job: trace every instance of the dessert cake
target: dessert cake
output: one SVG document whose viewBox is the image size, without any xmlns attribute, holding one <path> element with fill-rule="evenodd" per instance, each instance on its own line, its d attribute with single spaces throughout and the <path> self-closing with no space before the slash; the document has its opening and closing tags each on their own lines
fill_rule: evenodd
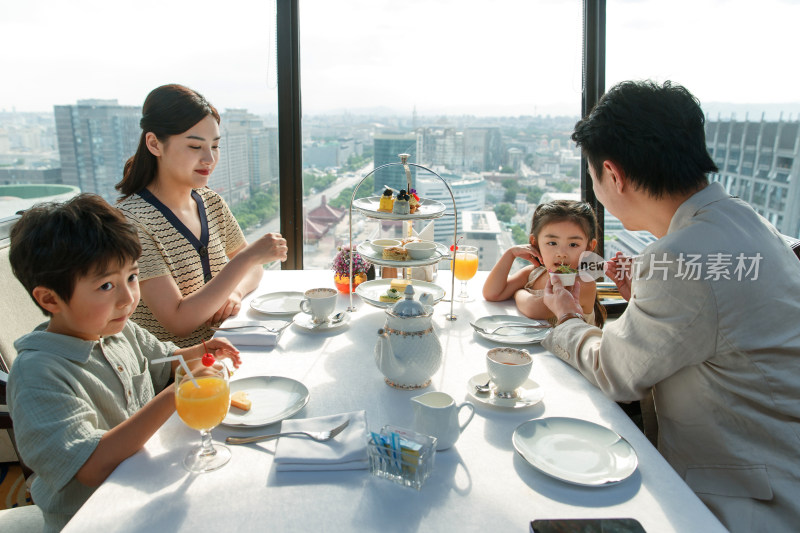
<svg viewBox="0 0 800 533">
<path fill-rule="evenodd" d="M 392 247 L 388 247 L 383 249 L 382 256 L 383 259 L 399 261 L 407 261 L 409 256 L 408 251 L 404 248 L 396 246 Z"/>
<path fill-rule="evenodd" d="M 236 407 L 245 411 L 249 411 L 251 409 L 252 403 L 248 396 L 246 391 L 237 391 L 231 395 L 231 406 Z"/>
<path fill-rule="evenodd" d="M 392 212 L 393 208 L 394 201 L 392 197 L 392 193 L 391 189 L 386 189 L 380 198 L 378 210 L 380 212 Z"/>
<path fill-rule="evenodd" d="M 379 301 L 384 302 L 396 302 L 402 298 L 402 293 L 397 290 L 397 289 L 390 287 L 385 294 L 381 294 L 379 297 Z"/>
<path fill-rule="evenodd" d="M 410 207 L 409 203 L 410 197 L 405 190 L 400 190 L 397 197 L 394 201 L 392 212 L 396 214 L 410 214 Z"/>
</svg>

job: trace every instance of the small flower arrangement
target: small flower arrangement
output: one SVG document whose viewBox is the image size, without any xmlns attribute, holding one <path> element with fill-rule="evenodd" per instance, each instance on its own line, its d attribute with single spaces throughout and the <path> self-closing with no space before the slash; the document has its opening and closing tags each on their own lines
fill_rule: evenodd
<svg viewBox="0 0 800 533">
<path fill-rule="evenodd" d="M 349 277 L 350 275 L 350 261 L 351 255 L 349 246 L 342 246 L 334 258 L 332 265 L 334 272 L 334 283 L 338 291 L 346 294 L 350 292 L 351 281 Z M 372 265 L 367 261 L 357 252 L 352 252 L 353 264 L 353 274 L 352 287 L 354 288 L 361 283 L 368 280 L 368 273 Z"/>
<path fill-rule="evenodd" d="M 346 276 L 350 276 L 350 259 L 351 255 L 349 246 L 343 246 L 338 249 L 338 253 L 333 260 L 332 267 L 336 274 Z M 357 252 L 353 252 L 353 274 L 362 273 L 367 273 L 371 264 L 367 261 Z"/>
</svg>

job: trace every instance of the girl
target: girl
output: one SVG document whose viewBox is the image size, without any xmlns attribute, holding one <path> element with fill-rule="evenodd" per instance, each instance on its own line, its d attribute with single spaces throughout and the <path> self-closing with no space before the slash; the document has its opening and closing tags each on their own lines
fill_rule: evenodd
<svg viewBox="0 0 800 533">
<path fill-rule="evenodd" d="M 163 341 L 172 341 L 182 347 L 194 345 L 212 334 L 208 327 L 238 313 L 242 297 L 258 286 L 263 270 L 262 264 L 275 260 L 286 261 L 287 243 L 279 234 L 266 234 L 251 245 L 247 244 L 235 218 L 222 198 L 206 186 L 219 158 L 220 117 L 216 109 L 199 93 L 179 85 L 166 85 L 154 89 L 145 100 L 141 122 L 142 131 L 137 151 L 126 163 L 122 181 L 115 186 L 122 194 L 118 207 L 138 231 L 143 253 L 139 260 L 141 301 L 132 319 Z"/>
<path fill-rule="evenodd" d="M 553 271 L 561 265 L 578 268 L 581 252 L 594 250 L 597 243 L 597 221 L 592 209 L 587 203 L 564 200 L 557 200 L 538 205 L 533 215 L 529 240 L 530 244 L 515 246 L 506 251 L 490 273 L 483 288 L 483 297 L 489 301 L 501 301 L 513 297 L 520 312 L 529 318 L 544 319 L 554 323 L 556 318 L 542 301 L 543 291 L 549 279 L 548 271 Z M 580 283 L 580 302 L 587 322 L 601 327 L 605 319 L 605 311 L 596 296 L 596 286 L 594 282 L 585 282 L 576 277 L 576 283 Z M 534 263 L 509 276 L 512 264 L 517 256 Z"/>
</svg>

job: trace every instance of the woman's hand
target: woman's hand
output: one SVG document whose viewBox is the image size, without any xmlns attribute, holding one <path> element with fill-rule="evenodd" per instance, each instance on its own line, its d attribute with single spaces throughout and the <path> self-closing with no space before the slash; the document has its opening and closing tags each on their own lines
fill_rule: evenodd
<svg viewBox="0 0 800 533">
<path fill-rule="evenodd" d="M 557 319 L 568 313 L 575 313 L 582 314 L 584 313 L 580 303 L 580 283 L 576 283 L 569 289 L 565 288 L 562 284 L 560 279 L 556 278 L 555 281 L 549 278 L 543 294 L 543 302 L 553 313 Z"/>
<path fill-rule="evenodd" d="M 220 323 L 229 317 L 237 315 L 241 308 L 241 295 L 234 291 L 220 309 L 218 309 L 215 313 L 206 323 L 208 326 Z"/>
<path fill-rule="evenodd" d="M 267 233 L 252 243 L 247 246 L 242 252 L 254 254 L 260 264 L 265 264 L 277 260 L 282 262 L 287 260 L 288 247 L 287 242 L 279 233 Z"/>
<path fill-rule="evenodd" d="M 606 276 L 613 280 L 617 287 L 621 296 L 627 301 L 630 301 L 631 291 L 631 267 L 632 263 L 631 258 L 627 257 L 621 252 L 616 252 L 615 257 L 605 263 L 605 272 Z"/>
</svg>

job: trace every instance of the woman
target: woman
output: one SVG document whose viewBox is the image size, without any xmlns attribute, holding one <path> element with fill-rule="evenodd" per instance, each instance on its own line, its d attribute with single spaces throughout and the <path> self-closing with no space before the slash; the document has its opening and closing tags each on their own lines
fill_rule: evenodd
<svg viewBox="0 0 800 533">
<path fill-rule="evenodd" d="M 122 194 L 118 207 L 138 231 L 143 253 L 139 261 L 141 302 L 132 318 L 163 341 L 169 340 L 183 347 L 192 345 L 212 335 L 209 326 L 238 313 L 242 297 L 254 289 L 260 281 L 264 263 L 276 260 L 286 261 L 287 243 L 279 234 L 268 233 L 248 246 L 232 213 L 222 198 L 206 186 L 219 158 L 220 118 L 216 109 L 199 93 L 179 85 L 164 85 L 153 90 L 145 100 L 141 122 L 142 132 L 136 154 L 126 162 L 122 181 L 115 186 Z"/>
</svg>

